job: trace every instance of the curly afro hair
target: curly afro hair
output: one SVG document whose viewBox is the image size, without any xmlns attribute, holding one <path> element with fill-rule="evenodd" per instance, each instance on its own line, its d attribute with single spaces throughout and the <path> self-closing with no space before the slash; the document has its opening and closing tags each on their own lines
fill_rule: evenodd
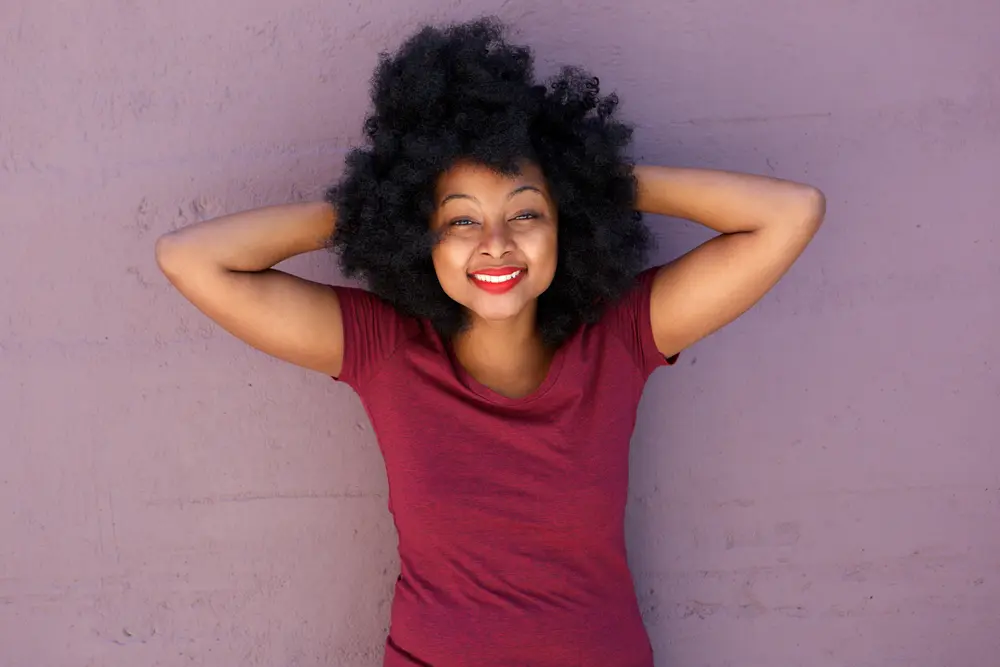
<svg viewBox="0 0 1000 667">
<path fill-rule="evenodd" d="M 337 208 L 337 225 L 331 243 L 346 277 L 360 277 L 370 290 L 405 314 L 429 320 L 444 338 L 453 337 L 467 322 L 467 314 L 441 288 L 430 257 L 436 236 L 429 230 L 434 188 L 441 173 L 460 160 L 473 160 L 506 175 L 515 174 L 522 159 L 536 163 L 545 175 L 559 212 L 557 269 L 551 286 L 538 298 L 537 325 L 546 344 L 559 345 L 584 323 L 597 322 L 604 308 L 623 294 L 644 264 L 652 238 L 635 208 L 636 184 L 632 164 L 625 155 L 633 129 L 613 116 L 619 101 L 614 94 L 601 96 L 598 79 L 576 68 L 565 68 L 546 84 L 535 83 L 531 50 L 508 42 L 504 25 L 489 17 L 468 23 L 422 28 L 391 55 L 382 53 L 372 81 L 373 110 L 365 120 L 366 145 L 349 152 L 343 177 L 326 192 L 326 199 Z"/>
</svg>

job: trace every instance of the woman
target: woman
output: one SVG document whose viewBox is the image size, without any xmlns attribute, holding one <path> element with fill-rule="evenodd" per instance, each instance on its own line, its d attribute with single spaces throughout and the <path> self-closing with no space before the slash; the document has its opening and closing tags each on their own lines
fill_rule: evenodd
<svg viewBox="0 0 1000 667">
<path fill-rule="evenodd" d="M 157 262 L 181 293 L 223 328 L 266 353 L 337 378 L 357 390 L 375 427 L 386 464 L 401 564 L 386 647 L 385 665 L 576 665 L 648 667 L 654 664 L 626 560 L 623 525 L 628 483 L 628 447 L 643 386 L 653 369 L 671 363 L 681 350 L 742 314 L 774 285 L 811 240 L 824 215 L 824 197 L 816 188 L 769 178 L 712 171 L 632 165 L 625 155 L 632 131 L 615 117 L 617 98 L 599 95 L 597 79 L 567 68 L 546 87 L 534 83 L 530 50 L 509 43 L 500 24 L 484 21 L 419 31 L 392 56 L 383 56 L 372 84 L 374 110 L 366 122 L 367 145 L 349 154 L 344 175 L 322 203 L 279 206 L 222 217 L 168 234 L 157 243 Z M 720 234 L 670 264 L 641 272 L 650 241 L 640 211 L 695 220 Z M 345 275 L 363 278 L 371 291 L 317 284 L 272 269 L 277 262 L 330 244 L 338 251 Z"/>
</svg>

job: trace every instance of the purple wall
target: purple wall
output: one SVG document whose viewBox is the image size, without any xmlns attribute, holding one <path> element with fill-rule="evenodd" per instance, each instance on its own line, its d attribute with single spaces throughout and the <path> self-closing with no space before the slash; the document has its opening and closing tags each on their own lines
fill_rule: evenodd
<svg viewBox="0 0 1000 667">
<path fill-rule="evenodd" d="M 537 46 L 543 72 L 562 61 L 585 64 L 622 95 L 624 113 L 638 123 L 638 150 L 646 160 L 773 173 L 818 184 L 829 196 L 828 224 L 786 280 L 750 315 L 686 353 L 681 366 L 655 374 L 645 395 L 634 445 L 629 537 L 637 587 L 660 666 L 994 666 L 1000 649 L 1000 207 L 1000 4 L 993 0 L 625 2 L 458 0 L 174 2 L 5 0 L 0 13 L 0 660 L 4 667 L 176 665 L 377 666 L 396 566 L 381 456 L 358 400 L 346 387 L 264 357 L 220 332 L 170 289 L 153 264 L 152 240 L 166 229 L 225 211 L 313 196 L 338 173 L 346 145 L 357 140 L 375 55 L 425 20 L 499 12 Z M 705 237 L 677 221 L 654 220 L 663 261 Z M 314 255 L 291 266 L 310 277 L 336 280 L 331 259 Z"/>
</svg>

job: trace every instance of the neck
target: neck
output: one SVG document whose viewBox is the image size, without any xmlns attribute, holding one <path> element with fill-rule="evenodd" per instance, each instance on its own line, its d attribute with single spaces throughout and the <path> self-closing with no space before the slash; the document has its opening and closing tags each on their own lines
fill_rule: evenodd
<svg viewBox="0 0 1000 667">
<path fill-rule="evenodd" d="M 479 382 L 499 393 L 513 397 L 524 396 L 535 390 L 544 381 L 553 352 L 545 347 L 536 325 L 535 308 L 530 308 L 513 318 L 497 321 L 487 321 L 474 316 L 470 326 L 453 340 L 453 348 L 456 358 L 469 374 Z"/>
</svg>

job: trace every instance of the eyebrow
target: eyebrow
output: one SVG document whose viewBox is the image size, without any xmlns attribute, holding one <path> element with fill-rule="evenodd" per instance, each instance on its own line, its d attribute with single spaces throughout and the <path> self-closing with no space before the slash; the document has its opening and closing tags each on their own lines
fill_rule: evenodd
<svg viewBox="0 0 1000 667">
<path fill-rule="evenodd" d="M 510 192 L 507 197 L 508 200 L 525 191 L 533 191 L 545 197 L 544 193 L 538 187 L 531 185 L 522 185 Z M 478 202 L 478 199 L 471 195 L 462 193 L 454 193 L 456 194 L 451 194 L 442 199 L 439 206 L 442 206 L 449 201 L 457 199 L 467 199 Z"/>
</svg>

